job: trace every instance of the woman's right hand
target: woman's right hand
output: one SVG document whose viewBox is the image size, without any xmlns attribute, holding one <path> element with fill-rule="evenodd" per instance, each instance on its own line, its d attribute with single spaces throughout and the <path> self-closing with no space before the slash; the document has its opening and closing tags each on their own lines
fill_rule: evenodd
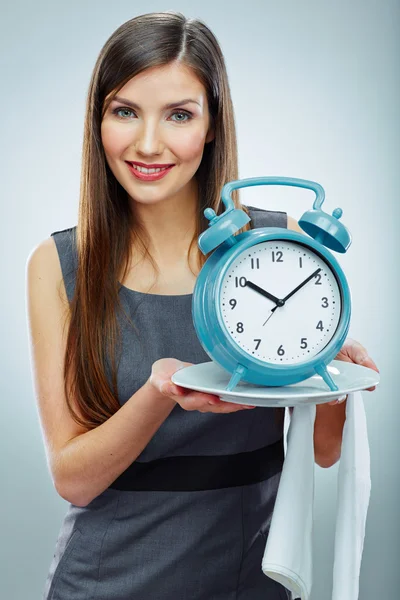
<svg viewBox="0 0 400 600">
<path fill-rule="evenodd" d="M 185 410 L 189 411 L 198 410 L 199 412 L 226 413 L 236 412 L 243 409 L 256 408 L 253 406 L 242 405 L 219 400 L 218 396 L 185 388 L 174 384 L 171 380 L 172 375 L 177 371 L 185 367 L 191 366 L 194 363 L 184 362 L 174 358 L 165 358 L 157 360 L 153 363 L 150 377 L 148 381 L 158 392 L 174 400 Z"/>
</svg>

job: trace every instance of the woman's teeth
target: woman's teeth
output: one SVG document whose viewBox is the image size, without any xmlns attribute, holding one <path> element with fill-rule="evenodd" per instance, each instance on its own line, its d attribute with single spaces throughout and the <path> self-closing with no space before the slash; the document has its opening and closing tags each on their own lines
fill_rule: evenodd
<svg viewBox="0 0 400 600">
<path fill-rule="evenodd" d="M 131 165 L 132 167 L 140 172 L 148 174 L 155 173 L 168 169 L 170 167 L 158 168 L 150 168 L 150 169 L 136 165 L 131 163 Z"/>
</svg>

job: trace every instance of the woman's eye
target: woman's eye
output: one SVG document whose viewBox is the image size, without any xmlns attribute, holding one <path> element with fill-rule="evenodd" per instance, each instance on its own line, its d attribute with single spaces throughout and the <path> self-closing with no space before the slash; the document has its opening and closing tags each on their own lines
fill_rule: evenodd
<svg viewBox="0 0 400 600">
<path fill-rule="evenodd" d="M 184 119 L 182 118 L 177 119 L 176 122 L 185 122 L 191 119 L 192 117 L 191 113 L 181 111 L 177 111 L 171 115 L 172 117 L 175 116 L 179 115 L 181 117 L 185 117 Z"/>
<path fill-rule="evenodd" d="M 131 109 L 124 107 L 119 107 L 113 110 L 113 114 L 118 115 L 118 113 L 123 111 L 125 112 L 129 112 L 134 114 L 134 113 Z M 124 118 L 123 116 L 122 118 Z"/>
</svg>

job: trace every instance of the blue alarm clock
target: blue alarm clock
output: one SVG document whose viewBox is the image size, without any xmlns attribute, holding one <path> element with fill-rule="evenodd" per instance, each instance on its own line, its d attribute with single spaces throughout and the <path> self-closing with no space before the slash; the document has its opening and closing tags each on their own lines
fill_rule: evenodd
<svg viewBox="0 0 400 600">
<path fill-rule="evenodd" d="M 198 245 L 203 254 L 212 253 L 205 262 L 197 278 L 193 293 L 192 316 L 197 337 L 209 357 L 232 375 L 226 390 L 232 391 L 241 380 L 260 386 L 283 386 L 298 382 L 318 374 L 332 391 L 339 390 L 326 367 L 343 346 L 349 328 L 351 309 L 351 294 L 344 272 L 330 250 L 345 253 L 351 243 L 350 233 L 340 221 L 342 210 L 336 207 L 331 216 L 321 209 L 325 196 L 324 189 L 317 183 L 301 179 L 282 177 L 258 177 L 228 182 L 223 188 L 221 197 L 226 209 L 219 217 L 210 207 L 203 212 L 209 222 L 209 229 L 199 236 Z M 233 235 L 252 219 L 243 211 L 235 208 L 231 196 L 232 190 L 256 185 L 287 185 L 313 190 L 316 195 L 312 210 L 306 211 L 298 222 L 305 234 L 277 227 L 262 227 Z"/>
</svg>

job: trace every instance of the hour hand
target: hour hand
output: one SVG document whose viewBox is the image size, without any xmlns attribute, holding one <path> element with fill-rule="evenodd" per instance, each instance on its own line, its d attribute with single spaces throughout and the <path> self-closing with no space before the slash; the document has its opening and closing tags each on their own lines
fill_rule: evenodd
<svg viewBox="0 0 400 600">
<path fill-rule="evenodd" d="M 253 289 L 269 299 L 274 302 L 277 306 L 283 306 L 284 302 L 283 301 L 267 291 L 260 287 L 256 284 L 248 280 L 246 280 L 246 286 L 251 287 L 249 288 Z"/>
</svg>

